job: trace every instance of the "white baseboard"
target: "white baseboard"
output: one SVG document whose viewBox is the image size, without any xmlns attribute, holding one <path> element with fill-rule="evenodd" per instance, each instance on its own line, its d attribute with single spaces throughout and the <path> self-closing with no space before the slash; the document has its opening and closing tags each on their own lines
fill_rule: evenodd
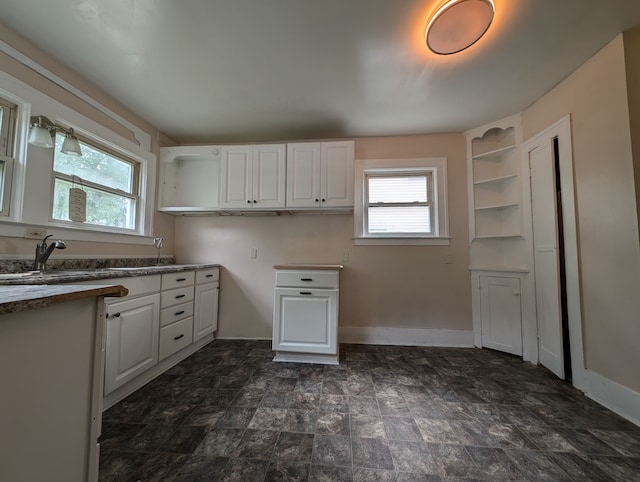
<svg viewBox="0 0 640 482">
<path fill-rule="evenodd" d="M 576 380 L 575 386 L 580 390 L 585 392 L 585 395 L 609 409 L 633 423 L 640 426 L 640 393 L 634 391 L 600 375 L 590 370 L 584 370 L 581 375 L 579 385 Z"/>
<path fill-rule="evenodd" d="M 339 339 L 341 343 L 356 343 L 378 345 L 432 346 L 455 347 L 474 347 L 474 336 L 473 331 L 459 330 L 415 329 L 403 328 L 339 326 Z"/>
</svg>

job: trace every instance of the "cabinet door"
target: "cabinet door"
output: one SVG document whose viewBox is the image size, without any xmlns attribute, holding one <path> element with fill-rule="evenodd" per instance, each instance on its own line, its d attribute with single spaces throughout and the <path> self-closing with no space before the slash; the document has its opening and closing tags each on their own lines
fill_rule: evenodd
<svg viewBox="0 0 640 482">
<path fill-rule="evenodd" d="M 482 343 L 484 347 L 490 348 L 517 355 L 522 355 L 522 321 L 520 295 L 520 282 L 519 278 L 489 276 L 480 276 L 480 298 Z"/>
<path fill-rule="evenodd" d="M 353 196 L 353 177 L 354 145 L 352 141 L 339 141 L 337 142 L 325 142 L 321 144 L 321 183 L 320 187 L 321 197 L 321 205 L 324 207 L 344 207 L 353 208 L 354 201 Z"/>
<path fill-rule="evenodd" d="M 222 149 L 222 158 L 220 188 L 220 208 L 245 209 L 250 208 L 254 201 L 252 192 L 253 146 L 227 146 Z"/>
<path fill-rule="evenodd" d="M 195 295 L 193 339 L 195 341 L 217 330 L 218 312 L 218 299 L 219 283 L 206 283 L 208 284 L 196 285 L 195 290 Z"/>
<path fill-rule="evenodd" d="M 338 290 L 308 290 L 304 288 L 276 288 L 273 333 L 273 350 L 289 352 L 325 354 L 337 354 L 337 330 Z"/>
<path fill-rule="evenodd" d="M 253 161 L 253 185 L 252 187 L 253 197 L 252 201 L 257 201 L 251 206 L 258 209 L 271 208 L 285 208 L 285 189 L 286 177 L 285 170 L 286 166 L 285 157 L 285 147 L 282 143 L 273 145 L 255 146 Z"/>
<path fill-rule="evenodd" d="M 105 368 L 105 395 L 111 392 L 158 363 L 159 308 L 160 302 L 160 294 L 155 294 L 121 302 L 112 303 L 107 306 L 107 326 Z"/>
<path fill-rule="evenodd" d="M 289 144 L 287 147 L 287 179 L 286 206 L 294 208 L 318 207 L 320 200 L 320 143 L 301 143 Z"/>
</svg>

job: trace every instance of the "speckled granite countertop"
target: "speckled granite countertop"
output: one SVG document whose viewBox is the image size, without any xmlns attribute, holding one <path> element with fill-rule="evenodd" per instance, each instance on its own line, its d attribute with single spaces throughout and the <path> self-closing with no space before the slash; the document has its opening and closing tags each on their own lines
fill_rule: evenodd
<svg viewBox="0 0 640 482">
<path fill-rule="evenodd" d="M 118 285 L 110 286 L 103 286 L 66 284 L 53 286 L 45 285 L 33 286 L 27 285 L 3 287 L 0 291 L 0 314 L 13 313 L 25 311 L 33 309 L 45 308 L 54 303 L 77 300 L 88 297 L 107 296 L 117 297 L 126 296 L 128 292 L 126 288 Z"/>
<path fill-rule="evenodd" d="M 177 272 L 205 269 L 220 267 L 220 264 L 191 264 L 179 265 L 167 265 L 136 267 L 110 268 L 99 269 L 59 270 L 53 270 L 17 277 L 13 277 L 9 274 L 0 274 L 0 286 L 5 285 L 51 285 L 64 283 L 79 282 L 100 279 L 107 279 L 150 275 Z"/>
<path fill-rule="evenodd" d="M 6 274 L 0 274 L 0 314 L 16 312 L 45 307 L 52 303 L 72 300 L 90 296 L 126 296 L 127 292 L 126 288 L 117 285 L 117 279 L 122 278 L 205 269 L 220 267 L 220 264 L 189 264 L 185 265 L 169 265 L 88 270 L 49 271 L 19 277 Z M 114 286 L 83 285 L 78 283 L 100 279 L 114 279 Z"/>
</svg>

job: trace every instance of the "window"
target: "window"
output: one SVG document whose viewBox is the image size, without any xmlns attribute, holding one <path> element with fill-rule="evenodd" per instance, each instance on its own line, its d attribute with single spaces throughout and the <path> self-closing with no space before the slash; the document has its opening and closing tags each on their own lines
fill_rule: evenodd
<svg viewBox="0 0 640 482">
<path fill-rule="evenodd" d="M 354 212 L 354 227 L 356 244 L 448 244 L 446 201 L 446 159 L 413 159 L 356 161 L 356 202 Z"/>
<path fill-rule="evenodd" d="M 14 153 L 13 149 L 14 143 L 17 106 L 9 102 L 4 99 L 0 98 L 0 215 L 5 216 L 9 216 L 9 210 L 11 194 L 11 188 L 13 175 Z"/>
<path fill-rule="evenodd" d="M 419 172 L 397 173 L 388 174 L 370 173 L 366 175 L 367 188 L 366 193 L 367 197 L 365 221 L 366 225 L 366 235 L 404 235 L 413 234 L 433 235 L 433 228 L 432 171 Z"/>
<path fill-rule="evenodd" d="M 56 139 L 53 176 L 54 180 L 52 218 L 59 221 L 70 221 L 69 210 L 70 188 L 79 188 L 86 192 L 86 224 L 96 225 L 128 230 L 136 230 L 138 203 L 139 205 L 139 163 L 125 158 L 106 149 L 89 144 L 84 140 L 80 140 L 83 155 L 79 157 L 63 154 L 60 150 L 65 137 L 58 132 Z"/>
</svg>

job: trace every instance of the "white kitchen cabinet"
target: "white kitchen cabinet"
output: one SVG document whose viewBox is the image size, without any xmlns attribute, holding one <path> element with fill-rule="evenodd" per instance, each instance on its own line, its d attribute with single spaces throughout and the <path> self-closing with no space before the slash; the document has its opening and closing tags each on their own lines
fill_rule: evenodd
<svg viewBox="0 0 640 482">
<path fill-rule="evenodd" d="M 158 167 L 160 179 L 158 197 L 158 211 L 174 214 L 209 212 L 219 210 L 219 190 L 221 146 L 178 146 L 161 148 Z"/>
<path fill-rule="evenodd" d="M 194 300 L 194 320 L 193 335 L 194 341 L 213 333 L 217 330 L 218 316 L 219 276 L 219 271 L 216 267 L 215 269 L 205 270 L 197 272 Z"/>
<path fill-rule="evenodd" d="M 299 270 L 277 269 L 276 274 L 276 286 L 275 290 L 272 347 L 276 352 L 275 361 L 285 361 L 334 364 L 338 364 L 338 333 L 339 270 Z"/>
<path fill-rule="evenodd" d="M 286 152 L 284 144 L 272 144 L 270 145 L 254 145 L 226 146 L 222 148 L 222 155 L 220 185 L 220 209 L 276 209 L 285 207 L 286 165 Z"/>
<path fill-rule="evenodd" d="M 522 332 L 521 279 L 517 276 L 478 275 L 477 280 L 477 290 L 474 294 L 478 299 L 479 303 L 481 338 L 481 346 L 517 355 L 523 355 Z"/>
<path fill-rule="evenodd" d="M 189 345 L 193 342 L 193 307 L 195 271 L 168 273 L 162 275 L 161 288 L 161 304 L 160 327 L 158 351 L 158 359 L 161 361 Z"/>
<path fill-rule="evenodd" d="M 160 297 L 158 293 L 124 301 L 107 303 L 106 312 L 107 324 L 105 382 L 105 394 L 108 394 L 147 370 L 158 362 L 158 346 Z"/>
<path fill-rule="evenodd" d="M 353 173 L 354 145 L 353 141 L 336 141 L 330 142 L 292 143 L 287 145 L 287 197 L 286 204 L 287 208 L 346 208 L 353 209 Z"/>
</svg>

